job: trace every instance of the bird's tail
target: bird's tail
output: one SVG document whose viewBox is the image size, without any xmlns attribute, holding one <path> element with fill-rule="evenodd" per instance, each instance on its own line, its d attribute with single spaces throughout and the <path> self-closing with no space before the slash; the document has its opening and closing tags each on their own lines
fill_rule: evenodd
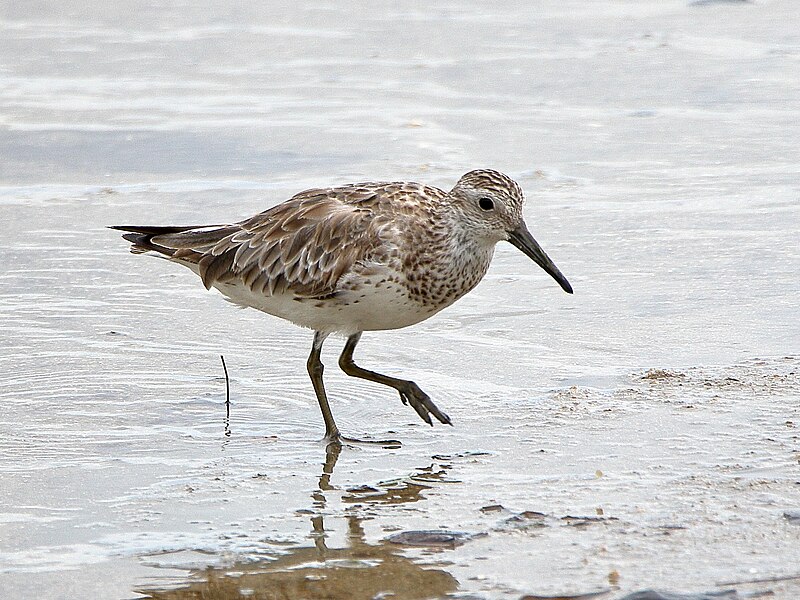
<svg viewBox="0 0 800 600">
<path fill-rule="evenodd" d="M 161 245 L 153 242 L 153 237 L 168 234 L 175 234 L 194 230 L 207 227 L 205 226 L 139 226 L 121 225 L 117 226 L 111 226 L 108 228 L 128 232 L 121 237 L 131 243 L 131 252 L 137 254 L 153 251 L 163 255 L 171 257 L 175 254 L 176 249 Z"/>
</svg>

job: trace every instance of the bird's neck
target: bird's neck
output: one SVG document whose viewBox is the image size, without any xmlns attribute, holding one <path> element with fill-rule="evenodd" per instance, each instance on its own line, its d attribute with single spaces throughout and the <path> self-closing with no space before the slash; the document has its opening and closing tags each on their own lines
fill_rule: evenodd
<svg viewBox="0 0 800 600">
<path fill-rule="evenodd" d="M 462 293 L 466 293 L 478 284 L 488 270 L 494 252 L 495 242 L 481 239 L 456 230 L 450 241 L 451 272 L 458 279 L 462 279 L 465 289 Z"/>
<path fill-rule="evenodd" d="M 493 253 L 495 244 L 475 237 L 474 232 L 465 227 L 457 219 L 453 220 L 447 215 L 432 213 L 424 235 L 414 228 L 406 229 L 407 241 L 404 250 L 404 283 L 409 296 L 433 314 L 448 306 L 475 287 L 481 280 L 488 269 Z"/>
</svg>

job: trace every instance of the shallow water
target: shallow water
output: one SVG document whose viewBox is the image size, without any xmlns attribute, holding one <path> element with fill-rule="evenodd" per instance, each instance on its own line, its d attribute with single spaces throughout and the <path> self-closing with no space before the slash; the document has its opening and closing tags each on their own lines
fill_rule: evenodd
<svg viewBox="0 0 800 600">
<path fill-rule="evenodd" d="M 101 12 L 70 2 L 51 12 L 42 4 L 16 3 L 0 13 L 0 260 L 0 594 L 4 598 L 372 598 L 391 591 L 398 598 L 512 598 L 600 593 L 609 599 L 647 588 L 696 594 L 726 590 L 794 599 L 800 595 L 800 528 L 792 516 L 800 507 L 800 336 L 798 332 L 800 181 L 800 41 L 793 2 L 752 3 L 626 2 L 570 3 L 429 3 L 424 10 L 402 11 L 392 4 L 196 8 L 188 5 L 110 4 Z M 388 389 L 352 380 L 334 368 L 341 342 L 329 340 L 323 357 L 334 414 L 345 433 L 402 439 L 402 448 L 349 447 L 332 456 L 319 441 L 323 425 L 304 366 L 312 335 L 264 315 L 234 308 L 175 265 L 130 254 L 109 223 L 221 223 L 249 216 L 308 186 L 367 179 L 413 179 L 448 188 L 466 169 L 498 167 L 518 179 L 528 194 L 528 225 L 577 290 L 569 297 L 514 248 L 503 244 L 484 283 L 449 310 L 410 330 L 365 335 L 357 354 L 363 365 L 416 380 L 453 419 L 456 427 L 428 427 Z M 232 414 L 226 422 L 222 353 L 231 372 Z"/>
</svg>

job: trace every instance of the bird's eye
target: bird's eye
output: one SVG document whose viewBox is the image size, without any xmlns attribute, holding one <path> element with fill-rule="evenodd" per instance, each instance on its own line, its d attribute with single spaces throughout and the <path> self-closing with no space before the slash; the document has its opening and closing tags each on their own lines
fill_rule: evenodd
<svg viewBox="0 0 800 600">
<path fill-rule="evenodd" d="M 481 209 L 488 211 L 494 209 L 494 204 L 491 199 L 487 197 L 482 197 L 484 198 L 480 198 L 478 203 Z"/>
</svg>

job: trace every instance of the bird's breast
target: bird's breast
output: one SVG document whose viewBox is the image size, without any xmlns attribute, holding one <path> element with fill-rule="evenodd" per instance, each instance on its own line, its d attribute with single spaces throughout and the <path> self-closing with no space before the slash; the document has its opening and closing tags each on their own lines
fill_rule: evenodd
<svg viewBox="0 0 800 600">
<path fill-rule="evenodd" d="M 488 269 L 493 253 L 493 248 L 456 246 L 429 252 L 420 252 L 405 258 L 402 270 L 404 284 L 411 299 L 423 305 L 435 307 L 439 310 L 453 303 L 471 290 L 482 280 Z"/>
</svg>

